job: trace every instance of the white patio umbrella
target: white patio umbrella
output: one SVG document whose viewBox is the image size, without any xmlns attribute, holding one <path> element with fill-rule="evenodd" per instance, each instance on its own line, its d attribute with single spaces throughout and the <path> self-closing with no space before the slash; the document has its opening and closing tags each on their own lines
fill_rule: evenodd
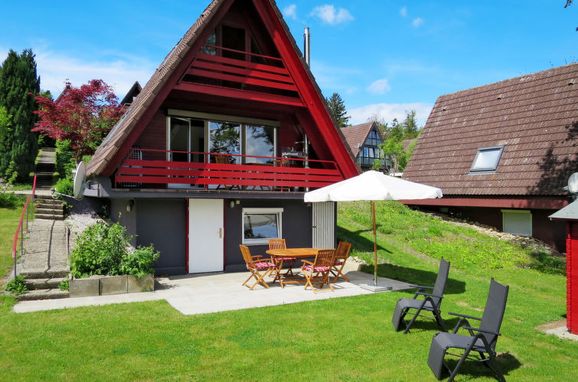
<svg viewBox="0 0 578 382">
<path fill-rule="evenodd" d="M 350 201 L 371 201 L 373 227 L 374 247 L 374 286 L 377 286 L 377 256 L 376 233 L 376 223 L 375 200 L 404 200 L 427 199 L 442 198 L 442 190 L 438 188 L 385 175 L 383 173 L 375 171 L 368 171 L 362 174 L 340 182 L 304 194 L 304 202 L 331 202 Z"/>
</svg>

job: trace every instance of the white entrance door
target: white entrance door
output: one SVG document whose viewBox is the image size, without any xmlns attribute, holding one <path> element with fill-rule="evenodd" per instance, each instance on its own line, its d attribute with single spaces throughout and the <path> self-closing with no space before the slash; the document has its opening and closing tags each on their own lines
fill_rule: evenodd
<svg viewBox="0 0 578 382">
<path fill-rule="evenodd" d="M 189 267 L 188 272 L 193 273 L 216 272 L 224 270 L 224 254 L 223 199 L 189 199 L 189 261 L 188 260 Z"/>
<path fill-rule="evenodd" d="M 312 215 L 312 243 L 314 248 L 334 248 L 335 244 L 335 202 L 325 202 L 323 203 L 312 203 L 313 208 Z"/>
</svg>

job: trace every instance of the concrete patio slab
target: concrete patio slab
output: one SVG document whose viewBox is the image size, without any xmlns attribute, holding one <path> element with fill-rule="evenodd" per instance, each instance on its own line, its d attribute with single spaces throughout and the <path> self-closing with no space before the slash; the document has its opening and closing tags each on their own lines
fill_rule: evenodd
<svg viewBox="0 0 578 382">
<path fill-rule="evenodd" d="M 272 284 L 268 290 L 258 285 L 254 291 L 240 285 L 248 277 L 248 273 L 225 273 L 187 276 L 157 279 L 157 285 L 158 289 L 153 292 L 103 296 L 69 298 L 60 300 L 32 301 L 19 302 L 14 307 L 14 312 L 21 313 L 91 306 L 160 300 L 165 300 L 173 307 L 183 314 L 190 315 L 254 308 L 361 295 L 374 294 L 358 285 L 372 281 L 372 275 L 359 272 L 348 272 L 349 282 L 341 282 L 334 284 L 334 292 L 327 288 L 315 293 L 311 289 L 305 290 L 302 285 L 288 285 L 283 289 L 277 284 Z M 380 283 L 391 285 L 392 290 L 410 289 L 413 285 L 390 279 L 379 278 Z"/>
</svg>

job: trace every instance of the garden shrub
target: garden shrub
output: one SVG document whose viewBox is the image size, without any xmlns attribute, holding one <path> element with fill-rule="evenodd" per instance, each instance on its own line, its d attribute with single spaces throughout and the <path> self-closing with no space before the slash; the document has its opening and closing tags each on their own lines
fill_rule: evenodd
<svg viewBox="0 0 578 382">
<path fill-rule="evenodd" d="M 54 187 L 56 191 L 57 192 L 61 194 L 72 196 L 73 194 L 73 182 L 71 179 L 67 178 L 63 178 L 58 180 Z"/>
<path fill-rule="evenodd" d="M 56 141 L 55 147 L 56 159 L 56 171 L 59 175 L 60 179 L 68 179 L 72 180 L 72 173 L 76 167 L 76 162 L 74 158 L 74 153 L 72 149 L 70 140 L 67 139 L 59 141 Z"/>
<path fill-rule="evenodd" d="M 20 206 L 22 203 L 22 197 L 16 195 L 13 191 L 13 186 L 6 184 L 0 184 L 0 208 L 6 208 L 13 209 Z"/>
<path fill-rule="evenodd" d="M 133 275 L 139 277 L 154 273 L 153 264 L 160 256 L 160 253 L 154 249 L 152 245 L 145 247 L 139 247 L 131 253 L 129 253 L 122 259 L 121 268 L 121 274 Z"/>
<path fill-rule="evenodd" d="M 71 255 L 71 273 L 76 278 L 88 277 L 92 275 L 115 275 L 128 274 L 141 276 L 153 272 L 153 264 L 160 255 L 152 246 L 146 247 L 140 247 L 133 251 L 130 250 L 130 237 L 123 226 L 117 223 L 109 225 L 101 222 L 89 227 L 81 234 Z"/>
</svg>

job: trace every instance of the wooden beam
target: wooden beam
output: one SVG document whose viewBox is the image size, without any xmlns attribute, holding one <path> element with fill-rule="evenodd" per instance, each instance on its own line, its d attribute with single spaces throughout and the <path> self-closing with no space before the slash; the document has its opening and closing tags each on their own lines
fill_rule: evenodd
<svg viewBox="0 0 578 382">
<path fill-rule="evenodd" d="M 257 86 L 268 88 L 292 91 L 296 92 L 297 88 L 291 84 L 277 82 L 244 76 L 222 73 L 201 69 L 197 69 L 193 68 L 188 71 L 187 74 L 200 77 L 234 82 L 242 84 Z M 187 80 L 182 82 L 188 82 Z"/>
<path fill-rule="evenodd" d="M 299 107 L 303 107 L 305 106 L 299 98 L 283 96 L 252 91 L 218 87 L 216 86 L 196 84 L 182 82 L 174 86 L 174 89 L 184 91 L 219 96 L 228 98 L 249 100 L 259 102 L 285 105 Z"/>
<path fill-rule="evenodd" d="M 561 198 L 499 198 L 488 196 L 489 197 L 463 198 L 454 198 L 444 197 L 440 199 L 402 200 L 400 202 L 407 205 L 422 206 L 449 207 L 466 207 L 489 208 L 504 208 L 527 209 L 551 209 L 556 210 L 565 207 L 569 202 Z"/>
</svg>

